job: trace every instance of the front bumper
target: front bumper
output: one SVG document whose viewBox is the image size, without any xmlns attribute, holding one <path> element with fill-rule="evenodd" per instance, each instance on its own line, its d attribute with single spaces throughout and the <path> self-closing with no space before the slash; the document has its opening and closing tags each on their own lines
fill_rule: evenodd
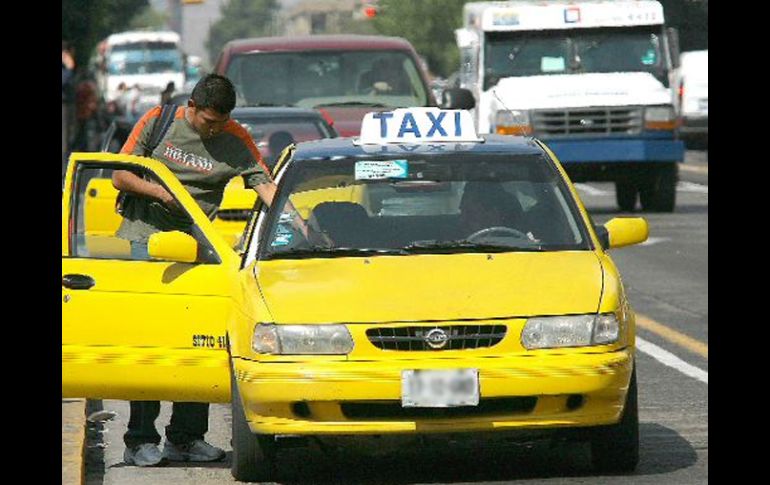
<svg viewBox="0 0 770 485">
<path fill-rule="evenodd" d="M 411 360 L 262 362 L 234 359 L 235 372 L 247 419 L 253 432 L 263 434 L 332 435 L 360 434 L 470 432 L 595 426 L 615 423 L 620 419 L 633 365 L 633 349 L 601 353 L 573 353 L 453 359 L 427 358 Z M 478 407 L 432 409 L 401 408 L 401 371 L 408 369 L 449 369 L 474 368 L 479 370 L 480 402 Z"/>
<path fill-rule="evenodd" d="M 648 136 L 649 137 L 629 138 L 579 139 L 543 139 L 544 143 L 553 151 L 562 164 L 595 163 L 642 162 L 670 162 L 683 160 L 685 148 L 682 141 L 671 138 L 659 138 Z"/>
</svg>

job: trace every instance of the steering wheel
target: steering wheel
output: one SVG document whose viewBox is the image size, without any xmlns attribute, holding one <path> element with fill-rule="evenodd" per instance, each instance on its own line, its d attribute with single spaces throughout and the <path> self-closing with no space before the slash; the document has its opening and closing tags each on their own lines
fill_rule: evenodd
<svg viewBox="0 0 770 485">
<path fill-rule="evenodd" d="M 479 230 L 473 233 L 466 238 L 466 240 L 473 242 L 485 236 L 496 233 L 513 235 L 519 238 L 525 239 L 529 239 L 529 236 L 521 231 L 513 228 L 502 226 L 494 226 Z"/>
</svg>

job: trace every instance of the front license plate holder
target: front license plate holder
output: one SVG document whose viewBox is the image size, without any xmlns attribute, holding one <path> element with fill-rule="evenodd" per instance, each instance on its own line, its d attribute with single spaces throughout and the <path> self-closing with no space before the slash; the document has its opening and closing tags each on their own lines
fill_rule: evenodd
<svg viewBox="0 0 770 485">
<path fill-rule="evenodd" d="M 417 407 L 440 408 L 467 406 L 477 406 L 479 402 L 479 384 L 478 369 L 444 369 L 440 370 L 431 369 L 427 370 L 402 370 L 401 374 L 402 394 L 402 407 Z"/>
</svg>

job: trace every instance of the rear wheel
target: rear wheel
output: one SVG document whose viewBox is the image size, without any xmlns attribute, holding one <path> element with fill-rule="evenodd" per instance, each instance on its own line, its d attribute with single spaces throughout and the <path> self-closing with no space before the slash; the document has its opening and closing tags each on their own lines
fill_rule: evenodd
<svg viewBox="0 0 770 485">
<path fill-rule="evenodd" d="M 232 421 L 232 450 L 231 473 L 236 480 L 246 482 L 269 481 L 274 474 L 275 448 L 273 436 L 255 434 L 249 429 L 234 373 L 231 369 Z"/>
<path fill-rule="evenodd" d="M 592 464 L 596 471 L 610 473 L 628 473 L 634 471 L 638 463 L 639 457 L 639 430 L 636 373 L 635 368 L 633 369 L 622 417 L 618 424 L 593 429 L 590 441 Z"/>
<path fill-rule="evenodd" d="M 656 169 L 650 178 L 640 189 L 640 199 L 643 210 L 654 212 L 673 212 L 675 207 L 676 195 L 676 186 L 678 178 L 678 167 L 676 163 L 671 163 L 667 164 L 663 164 Z"/>
<path fill-rule="evenodd" d="M 630 182 L 615 182 L 616 196 L 616 200 L 621 211 L 627 212 L 631 212 L 634 210 L 636 203 L 638 190 L 635 184 Z"/>
</svg>

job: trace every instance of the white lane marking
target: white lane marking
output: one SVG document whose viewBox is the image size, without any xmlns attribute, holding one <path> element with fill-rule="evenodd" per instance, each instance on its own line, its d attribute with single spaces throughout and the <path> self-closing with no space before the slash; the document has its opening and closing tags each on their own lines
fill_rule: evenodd
<svg viewBox="0 0 770 485">
<path fill-rule="evenodd" d="M 610 195 L 611 192 L 599 189 L 591 186 L 587 184 L 579 183 L 573 184 L 577 190 L 584 192 L 591 196 L 603 196 Z"/>
<path fill-rule="evenodd" d="M 640 244 L 640 246 L 648 246 L 663 242 L 670 241 L 671 239 L 672 238 L 664 237 L 649 237 L 645 242 Z"/>
<path fill-rule="evenodd" d="M 642 352 L 654 358 L 665 365 L 673 368 L 681 372 L 686 375 L 708 384 L 708 373 L 699 368 L 687 363 L 676 356 L 660 347 L 637 336 L 636 339 L 636 348 Z"/>
<path fill-rule="evenodd" d="M 702 193 L 708 194 L 708 186 L 700 184 L 684 181 L 680 181 L 677 185 L 677 191 L 687 192 Z"/>
</svg>

